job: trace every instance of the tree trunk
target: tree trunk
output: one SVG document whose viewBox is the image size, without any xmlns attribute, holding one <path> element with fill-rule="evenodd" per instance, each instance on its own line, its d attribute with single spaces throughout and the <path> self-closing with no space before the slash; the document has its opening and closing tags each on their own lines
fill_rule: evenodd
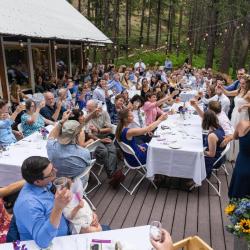
<svg viewBox="0 0 250 250">
<path fill-rule="evenodd" d="M 90 18 L 90 0 L 87 0 L 87 17 Z"/>
<path fill-rule="evenodd" d="M 104 28 L 104 32 L 107 34 L 109 30 L 109 22 L 110 6 L 110 0 L 105 0 L 104 2 L 103 13 L 104 21 L 103 19 Z"/>
<path fill-rule="evenodd" d="M 181 31 L 183 16 L 183 6 L 181 2 L 180 8 L 179 21 L 178 27 L 178 31 L 177 46 L 177 56 L 179 56 L 180 42 L 181 35 Z"/>
<path fill-rule="evenodd" d="M 129 34 L 129 0 L 126 0 L 126 58 L 128 58 L 128 48 L 129 44 L 128 40 Z"/>
<path fill-rule="evenodd" d="M 161 17 L 161 0 L 158 0 L 157 11 L 157 18 L 156 29 L 155 44 L 155 48 L 156 48 L 158 47 L 159 35 L 160 19 Z"/>
<path fill-rule="evenodd" d="M 208 37 L 207 36 L 208 41 L 207 50 L 205 67 L 208 68 L 212 68 L 213 66 L 214 53 L 216 41 L 217 25 L 218 19 L 218 15 L 219 13 L 217 7 L 218 0 L 213 0 L 208 11 L 210 13 L 208 22 L 209 26 Z"/>
<path fill-rule="evenodd" d="M 78 0 L 78 10 L 81 14 L 81 0 Z"/>
<path fill-rule="evenodd" d="M 140 32 L 139 43 L 139 47 L 143 42 L 143 32 L 144 22 L 145 8 L 146 4 L 146 0 L 143 0 L 142 6 L 141 19 Z"/>
<path fill-rule="evenodd" d="M 175 9 L 173 0 L 171 0 L 171 9 L 170 22 L 169 37 L 168 48 L 169 52 L 172 52 L 173 37 L 173 33 L 175 22 Z"/>
<path fill-rule="evenodd" d="M 152 5 L 151 7 L 152 3 L 151 5 L 151 0 L 148 0 L 148 13 L 147 28 L 147 45 L 149 45 L 150 30 L 151 22 L 151 13 L 152 13 L 151 9 Z"/>
</svg>

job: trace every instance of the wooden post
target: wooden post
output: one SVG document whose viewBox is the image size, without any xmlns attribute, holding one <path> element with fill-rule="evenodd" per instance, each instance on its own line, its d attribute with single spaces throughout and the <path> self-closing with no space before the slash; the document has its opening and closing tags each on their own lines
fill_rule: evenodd
<svg viewBox="0 0 250 250">
<path fill-rule="evenodd" d="M 55 76 L 57 80 L 57 74 L 56 59 L 56 54 L 55 45 L 56 45 L 55 41 L 51 41 L 53 42 L 50 42 L 51 58 L 52 70 L 52 72 Z"/>
<path fill-rule="evenodd" d="M 71 44 L 69 40 L 68 45 L 68 72 L 70 77 L 74 77 L 72 75 L 72 68 L 71 53 Z"/>
<path fill-rule="evenodd" d="M 86 60 L 86 56 L 85 51 L 84 43 L 81 43 L 81 73 L 84 74 L 85 72 L 86 65 L 85 64 Z"/>
<path fill-rule="evenodd" d="M 3 97 L 3 98 L 9 101 L 10 100 L 9 95 L 9 87 L 7 74 L 7 70 L 5 54 L 3 42 L 3 38 L 1 35 L 0 40 L 0 81 L 2 89 Z"/>
<path fill-rule="evenodd" d="M 29 82 L 32 88 L 33 93 L 35 93 L 35 83 L 34 70 L 33 59 L 32 54 L 31 39 L 27 39 L 27 43 L 28 57 L 29 73 Z"/>
<path fill-rule="evenodd" d="M 48 55 L 49 53 L 49 73 L 52 74 L 53 72 L 52 63 L 52 59 L 51 46 L 51 42 L 49 39 Z"/>
</svg>

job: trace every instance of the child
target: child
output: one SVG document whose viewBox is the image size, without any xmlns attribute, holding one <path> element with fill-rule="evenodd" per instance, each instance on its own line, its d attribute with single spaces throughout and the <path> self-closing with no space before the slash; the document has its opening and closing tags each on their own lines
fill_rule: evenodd
<svg viewBox="0 0 250 250">
<path fill-rule="evenodd" d="M 71 190 L 73 194 L 71 200 L 65 208 L 64 207 L 63 213 L 66 219 L 70 222 L 70 227 L 72 235 L 73 234 L 79 234 L 102 231 L 102 229 L 97 217 L 96 213 L 93 212 L 90 207 L 86 200 L 82 199 L 82 193 L 78 191 L 79 192 L 74 192 L 75 186 L 75 181 L 71 187 Z"/>
</svg>

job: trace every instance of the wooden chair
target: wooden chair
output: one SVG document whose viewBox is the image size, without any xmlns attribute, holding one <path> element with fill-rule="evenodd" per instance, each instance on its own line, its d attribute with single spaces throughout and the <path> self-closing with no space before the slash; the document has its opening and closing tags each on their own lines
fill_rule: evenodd
<svg viewBox="0 0 250 250">
<path fill-rule="evenodd" d="M 173 250 L 214 250 L 211 247 L 200 238 L 197 236 L 192 236 L 194 237 L 189 237 L 177 242 L 173 244 L 174 246 Z"/>
</svg>

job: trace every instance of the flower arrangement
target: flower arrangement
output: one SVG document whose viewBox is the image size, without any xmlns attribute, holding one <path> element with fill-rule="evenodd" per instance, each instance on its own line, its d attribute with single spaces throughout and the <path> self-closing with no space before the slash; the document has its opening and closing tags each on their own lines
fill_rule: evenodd
<svg viewBox="0 0 250 250">
<path fill-rule="evenodd" d="M 13 244 L 13 249 L 16 250 L 28 250 L 28 249 L 25 244 L 21 245 L 21 243 L 18 239 L 17 241 L 14 241 Z"/>
<path fill-rule="evenodd" d="M 244 198 L 242 199 L 232 199 L 229 204 L 225 209 L 225 213 L 229 218 L 232 224 L 233 225 L 227 225 L 227 230 L 232 233 L 238 237 L 240 237 L 245 238 L 248 244 L 249 247 L 250 243 L 250 199 L 248 198 Z"/>
<path fill-rule="evenodd" d="M 40 130 L 40 134 L 41 134 L 44 140 L 47 139 L 47 134 L 48 136 L 49 132 L 46 128 L 42 127 Z"/>
<path fill-rule="evenodd" d="M 186 116 L 184 115 L 186 114 L 188 110 L 185 106 L 186 105 L 182 106 L 179 106 L 178 111 L 185 121 Z"/>
</svg>

